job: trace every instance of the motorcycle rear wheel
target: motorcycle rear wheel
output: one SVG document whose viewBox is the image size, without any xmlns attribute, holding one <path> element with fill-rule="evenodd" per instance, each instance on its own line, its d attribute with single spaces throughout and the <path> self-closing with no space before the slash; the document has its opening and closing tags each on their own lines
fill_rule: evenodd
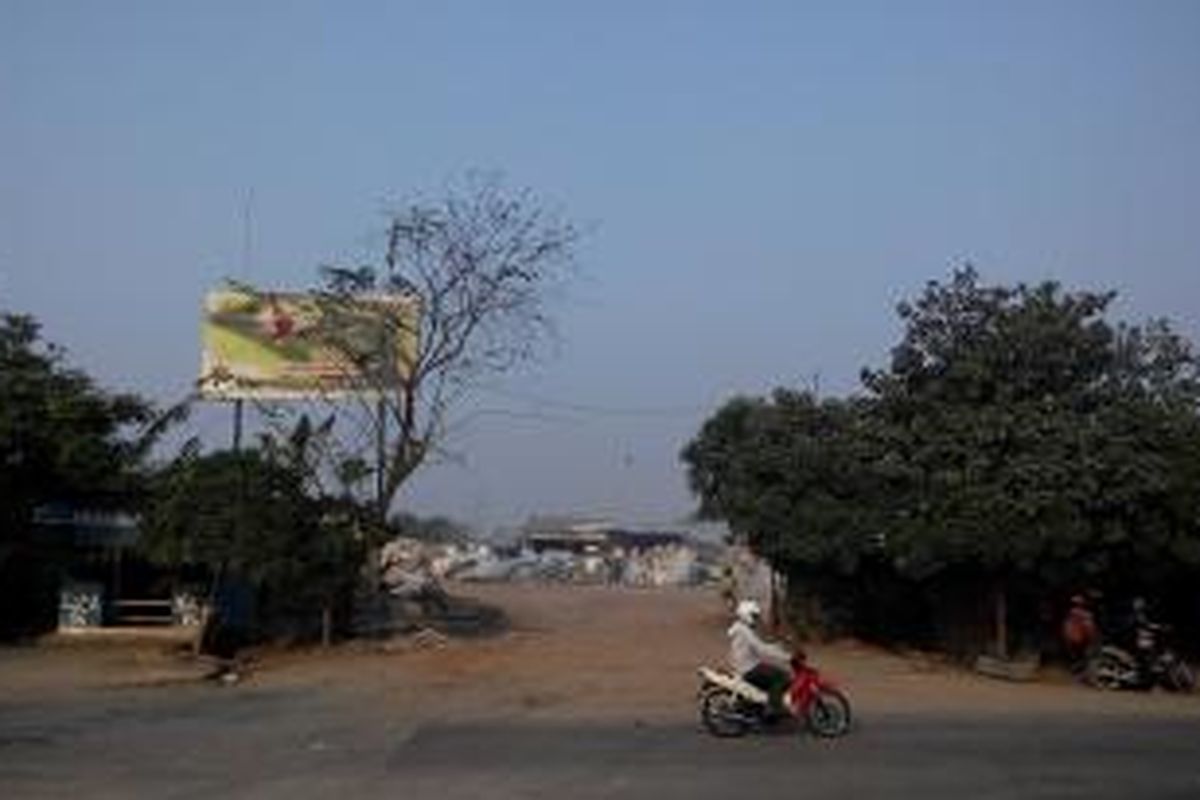
<svg viewBox="0 0 1200 800">
<path fill-rule="evenodd" d="M 700 716 L 705 729 L 714 736 L 725 738 L 739 737 L 747 733 L 750 726 L 739 710 L 739 700 L 733 692 L 723 688 L 715 688 L 705 692 L 700 698 Z"/>
<path fill-rule="evenodd" d="M 849 732 L 852 719 L 850 704 L 847 698 L 839 691 L 828 687 L 818 689 L 812 698 L 805 712 L 809 730 L 814 734 L 823 738 L 833 738 L 842 736 Z"/>
</svg>

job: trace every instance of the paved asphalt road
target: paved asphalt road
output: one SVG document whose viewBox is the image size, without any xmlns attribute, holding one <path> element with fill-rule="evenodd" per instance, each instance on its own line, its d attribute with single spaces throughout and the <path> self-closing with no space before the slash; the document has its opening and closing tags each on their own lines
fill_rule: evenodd
<svg viewBox="0 0 1200 800">
<path fill-rule="evenodd" d="M 0 798 L 287 798 L 527 798 L 673 797 L 686 798 L 1074 798 L 1200 798 L 1200 723 L 1191 718 L 1060 714 L 1031 717 L 1000 713 L 984 717 L 897 715 L 863 719 L 850 737 L 832 743 L 788 735 L 757 736 L 735 741 L 715 740 L 699 732 L 691 720 L 657 724 L 514 721 L 417 723 L 388 717 L 368 699 L 326 692 L 244 686 L 239 688 L 177 687 L 167 690 L 120 690 L 32 704 L 9 699 L 0 704 Z"/>
</svg>

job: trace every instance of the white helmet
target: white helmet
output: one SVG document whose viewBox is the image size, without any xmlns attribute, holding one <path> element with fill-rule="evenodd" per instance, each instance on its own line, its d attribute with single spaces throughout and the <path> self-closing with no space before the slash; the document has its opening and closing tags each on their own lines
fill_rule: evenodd
<svg viewBox="0 0 1200 800">
<path fill-rule="evenodd" d="M 761 615 L 762 611 L 760 606 L 755 600 L 742 600 L 737 605 L 735 612 L 736 618 L 748 625 L 754 625 Z"/>
</svg>

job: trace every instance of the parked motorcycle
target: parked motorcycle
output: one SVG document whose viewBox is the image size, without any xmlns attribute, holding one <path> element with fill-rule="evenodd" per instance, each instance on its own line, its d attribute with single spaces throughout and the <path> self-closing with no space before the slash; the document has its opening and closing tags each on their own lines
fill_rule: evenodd
<svg viewBox="0 0 1200 800">
<path fill-rule="evenodd" d="M 768 693 L 727 670 L 699 667 L 701 685 L 697 697 L 701 722 L 711 734 L 721 737 L 738 737 L 755 730 L 763 730 L 787 722 L 803 722 L 813 734 L 826 738 L 842 736 L 851 728 L 851 710 L 849 701 L 843 692 L 808 663 L 803 653 L 797 653 L 791 659 L 792 679 L 783 696 L 783 715 L 771 708 Z"/>
<path fill-rule="evenodd" d="M 1190 692 L 1195 687 L 1196 677 L 1190 666 L 1162 641 L 1167 630 L 1163 625 L 1151 624 L 1138 629 L 1135 635 L 1135 652 L 1112 644 L 1102 646 L 1088 661 L 1086 675 L 1090 684 L 1105 690 L 1134 689 L 1148 690 L 1158 685 L 1169 691 Z"/>
</svg>

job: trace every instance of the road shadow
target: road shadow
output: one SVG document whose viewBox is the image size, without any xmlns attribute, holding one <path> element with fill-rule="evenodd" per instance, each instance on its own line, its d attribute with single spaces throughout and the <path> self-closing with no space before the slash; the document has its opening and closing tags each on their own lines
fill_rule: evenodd
<svg viewBox="0 0 1200 800">
<path fill-rule="evenodd" d="M 735 740 L 715 739 L 689 724 L 522 722 L 435 724 L 424 726 L 391 753 L 386 770 L 403 781 L 408 796 L 466 797 L 477 791 L 492 797 L 557 796 L 570 797 L 826 797 L 1023 798 L 1068 797 L 1108 798 L 1200 796 L 1200 725 L 1191 720 L 1075 717 L 970 720 L 894 714 L 865 721 L 843 740 L 819 740 L 806 734 L 750 736 Z"/>
</svg>

